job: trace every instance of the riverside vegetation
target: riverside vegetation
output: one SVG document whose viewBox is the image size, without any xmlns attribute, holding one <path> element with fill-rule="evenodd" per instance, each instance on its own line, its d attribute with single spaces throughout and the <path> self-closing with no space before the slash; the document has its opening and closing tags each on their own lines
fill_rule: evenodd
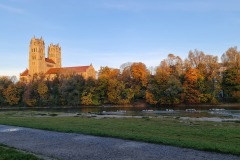
<svg viewBox="0 0 240 160">
<path fill-rule="evenodd" d="M 229 48 L 221 57 L 222 63 L 219 63 L 217 56 L 207 55 L 198 50 L 190 51 L 187 59 L 183 60 L 180 57 L 170 53 L 167 58 L 161 62 L 153 73 L 153 69 L 147 69 L 144 63 L 125 63 L 118 69 L 112 69 L 108 67 L 101 67 L 97 80 L 90 78 L 86 80 L 81 75 L 68 75 L 70 76 L 57 75 L 54 79 L 48 80 L 42 75 L 34 75 L 32 81 L 27 84 L 16 82 L 15 78 L 0 77 L 0 106 L 45 106 L 68 106 L 91 105 L 114 104 L 128 104 L 139 100 L 144 101 L 153 106 L 159 106 L 185 104 L 212 104 L 238 102 L 240 101 L 240 52 L 235 48 Z"/>
<path fill-rule="evenodd" d="M 0 115 L 0 124 L 19 126 L 62 132 L 67 132 L 87 134 L 100 136 L 113 137 L 140 141 L 184 147 L 197 149 L 201 150 L 218 152 L 231 154 L 240 155 L 240 140 L 240 125 L 239 121 L 231 122 L 218 122 L 198 121 L 184 120 L 178 117 L 163 116 L 157 117 L 127 118 L 100 118 L 97 116 L 93 116 L 87 117 L 80 114 L 74 116 L 64 117 L 59 117 L 55 114 L 51 117 L 44 115 L 52 115 L 54 114 L 46 114 L 40 113 L 44 116 L 35 115 L 31 112 L 29 113 L 25 111 L 18 114 L 11 112 L 2 112 Z"/>
</svg>

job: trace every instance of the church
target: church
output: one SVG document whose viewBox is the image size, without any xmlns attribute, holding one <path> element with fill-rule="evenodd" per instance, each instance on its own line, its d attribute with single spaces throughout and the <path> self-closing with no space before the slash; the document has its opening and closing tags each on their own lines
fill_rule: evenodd
<svg viewBox="0 0 240 160">
<path fill-rule="evenodd" d="M 43 39 L 42 38 L 35 38 L 35 36 L 31 39 L 29 49 L 29 68 L 20 74 L 20 81 L 25 82 L 30 82 L 34 75 L 43 73 L 46 77 L 51 79 L 52 78 L 57 75 L 62 75 L 77 74 L 81 75 L 86 79 L 90 77 L 96 79 L 96 72 L 92 64 L 88 66 L 63 67 L 62 68 L 61 48 L 59 44 L 53 45 L 55 44 L 51 44 L 48 46 L 48 50 L 47 59 L 45 56 L 45 44 Z"/>
</svg>

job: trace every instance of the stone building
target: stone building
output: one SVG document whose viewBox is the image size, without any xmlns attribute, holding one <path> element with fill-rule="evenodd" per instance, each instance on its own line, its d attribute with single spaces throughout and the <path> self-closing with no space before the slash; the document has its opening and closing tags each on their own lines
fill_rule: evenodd
<svg viewBox="0 0 240 160">
<path fill-rule="evenodd" d="M 29 82 L 33 77 L 36 74 L 44 74 L 48 78 L 53 78 L 55 75 L 60 74 L 66 75 L 71 74 L 79 74 L 83 76 L 86 79 L 90 77 L 96 79 L 96 72 L 92 64 L 88 66 L 65 67 L 62 67 L 61 51 L 61 47 L 57 43 L 56 45 L 50 44 L 48 47 L 48 54 L 46 59 L 45 54 L 45 44 L 43 39 L 42 38 L 38 39 L 34 37 L 33 37 L 30 42 L 29 51 L 29 68 L 20 74 L 20 80 L 25 82 Z"/>
</svg>

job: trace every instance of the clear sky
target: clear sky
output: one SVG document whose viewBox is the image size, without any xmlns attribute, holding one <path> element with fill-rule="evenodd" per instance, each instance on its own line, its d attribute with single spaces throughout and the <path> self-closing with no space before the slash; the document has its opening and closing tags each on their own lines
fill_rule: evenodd
<svg viewBox="0 0 240 160">
<path fill-rule="evenodd" d="M 46 48 L 51 43 L 59 43 L 62 48 L 62 62 L 63 66 L 76 66 L 93 64 L 96 70 L 101 66 L 115 67 L 119 68 L 122 63 L 129 62 L 143 62 L 149 67 L 158 65 L 170 53 L 186 58 L 190 50 L 198 49 L 203 51 L 207 54 L 218 55 L 219 57 L 230 47 L 239 46 L 240 42 L 240 0 L 0 0 L 0 75 L 17 75 L 28 67 L 28 53 L 30 40 L 34 35 L 39 38 L 42 36 L 45 41 Z"/>
</svg>

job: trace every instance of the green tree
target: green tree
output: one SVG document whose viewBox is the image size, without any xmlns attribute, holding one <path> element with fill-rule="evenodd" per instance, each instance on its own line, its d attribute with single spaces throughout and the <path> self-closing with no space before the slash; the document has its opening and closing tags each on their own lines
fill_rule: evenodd
<svg viewBox="0 0 240 160">
<path fill-rule="evenodd" d="M 92 78 L 88 78 L 85 83 L 83 92 L 82 96 L 87 96 L 87 97 L 92 99 L 92 100 L 88 102 L 92 102 L 91 105 L 99 105 L 101 104 L 100 101 L 99 93 L 96 90 L 96 86 L 97 82 L 96 80 Z M 88 105 L 90 105 L 89 103 Z"/>
<path fill-rule="evenodd" d="M 174 76 L 170 76 L 168 81 L 166 85 L 166 90 L 165 88 L 164 93 L 160 100 L 161 101 L 161 105 L 162 104 L 172 105 L 179 104 L 181 101 L 182 86 L 179 80 Z"/>
<path fill-rule="evenodd" d="M 36 81 L 34 82 L 32 82 L 28 84 L 25 91 L 24 92 L 23 99 L 25 104 L 28 106 L 32 107 L 37 105 L 39 98 L 38 91 L 37 93 L 38 83 Z"/>
<path fill-rule="evenodd" d="M 229 102 L 239 102 L 240 100 L 240 95 L 239 97 L 240 89 L 240 73 L 239 69 L 235 68 L 231 68 L 231 69 L 226 70 L 223 75 L 222 85 L 224 94 L 224 98 Z"/>
<path fill-rule="evenodd" d="M 37 92 L 38 90 L 39 98 L 39 102 L 40 106 L 48 104 L 47 103 L 48 96 L 47 98 L 48 94 L 48 87 L 45 81 L 41 81 L 43 82 L 39 82 L 38 85 Z"/>
<path fill-rule="evenodd" d="M 63 106 L 65 104 L 72 106 L 76 106 L 80 105 L 81 101 L 81 97 L 84 90 L 84 86 L 85 82 L 84 78 L 80 75 L 71 75 L 63 79 L 62 84 L 61 83 L 60 89 L 62 101 Z"/>
<path fill-rule="evenodd" d="M 96 83 L 96 86 L 95 93 L 99 100 L 100 105 L 101 104 L 108 103 L 107 92 L 108 94 L 108 87 L 109 79 L 105 78 L 99 78 Z"/>
</svg>

